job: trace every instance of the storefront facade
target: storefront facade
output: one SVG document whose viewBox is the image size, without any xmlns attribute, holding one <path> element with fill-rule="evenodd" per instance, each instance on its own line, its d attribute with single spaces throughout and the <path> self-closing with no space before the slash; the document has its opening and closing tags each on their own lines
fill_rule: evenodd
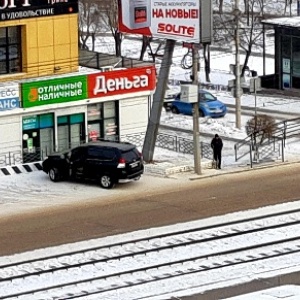
<svg viewBox="0 0 300 300">
<path fill-rule="evenodd" d="M 275 67 L 274 74 L 262 76 L 262 85 L 263 87 L 287 90 L 292 91 L 292 90 L 297 91 L 300 87 L 300 34 L 298 29 L 300 26 L 300 17 L 295 17 L 291 18 L 285 17 L 283 18 L 279 18 L 267 20 L 263 20 L 263 25 L 273 26 L 275 33 Z"/>
<path fill-rule="evenodd" d="M 22 152 L 22 158 L 24 162 L 41 160 L 48 154 L 54 151 L 63 151 L 89 141 L 100 139 L 119 140 L 126 135 L 131 134 L 142 133 L 146 131 L 152 94 L 155 88 L 156 77 L 153 66 L 114 71 L 93 73 L 88 75 L 80 75 L 31 81 L 27 80 L 14 87 L 15 91 L 13 99 L 7 98 L 1 99 L 7 105 L 7 118 L 0 117 L 0 133 L 10 132 L 14 123 L 15 129 L 13 134 L 9 134 L 9 138 L 0 134 L 1 139 L 9 141 L 5 144 L 0 144 L 0 154 L 12 150 Z M 7 95 L 12 91 L 4 90 L 3 95 Z M 20 89 L 20 95 L 16 92 Z"/>
<path fill-rule="evenodd" d="M 156 83 L 155 68 L 151 66 L 102 72 L 85 70 L 84 73 L 80 73 L 78 61 L 78 0 L 51 1 L 45 0 L 8 0 L 1 3 L 0 10 L 0 153 L 0 165 L 5 165 L 40 160 L 48 154 L 54 151 L 62 151 L 86 142 L 101 139 L 120 140 L 124 135 L 145 132 L 150 112 L 151 98 Z"/>
</svg>

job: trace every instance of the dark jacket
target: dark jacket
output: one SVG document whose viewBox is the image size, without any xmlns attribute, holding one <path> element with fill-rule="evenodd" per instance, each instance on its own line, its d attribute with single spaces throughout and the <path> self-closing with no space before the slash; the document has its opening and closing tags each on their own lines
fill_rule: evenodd
<svg viewBox="0 0 300 300">
<path fill-rule="evenodd" d="M 211 147 L 212 147 L 214 151 L 218 152 L 222 152 L 221 151 L 223 147 L 223 143 L 221 138 L 219 137 L 214 137 L 211 142 Z"/>
</svg>

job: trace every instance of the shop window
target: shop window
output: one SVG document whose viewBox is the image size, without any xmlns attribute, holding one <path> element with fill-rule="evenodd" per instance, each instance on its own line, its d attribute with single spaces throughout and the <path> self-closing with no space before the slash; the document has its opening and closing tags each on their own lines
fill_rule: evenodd
<svg viewBox="0 0 300 300">
<path fill-rule="evenodd" d="M 103 107 L 104 113 L 104 117 L 107 118 L 113 118 L 111 117 L 115 118 L 116 115 L 115 102 L 104 102 L 106 103 L 102 103 L 104 104 L 104 109 Z"/>
<path fill-rule="evenodd" d="M 88 105 L 87 111 L 88 121 L 99 121 L 101 118 L 101 110 L 102 106 L 103 105 L 99 104 Z"/>
<path fill-rule="evenodd" d="M 291 37 L 289 36 L 281 36 L 281 41 L 282 53 L 282 57 L 285 57 L 290 58 L 291 56 Z"/>
<path fill-rule="evenodd" d="M 50 114 L 40 115 L 40 128 L 52 128 L 54 125 L 54 120 L 53 115 L 51 112 Z"/>
<path fill-rule="evenodd" d="M 21 26 L 13 26 L 11 27 L 0 27 L 0 74 L 5 74 L 16 73 L 21 72 Z"/>
<path fill-rule="evenodd" d="M 84 116 L 81 112 L 81 114 L 78 114 L 70 115 L 70 124 L 76 124 L 83 123 L 84 121 Z"/>
<path fill-rule="evenodd" d="M 295 76 L 300 77 L 300 39 L 298 38 L 293 37 L 292 44 L 292 74 Z"/>
<path fill-rule="evenodd" d="M 88 131 L 89 141 L 97 140 L 98 139 L 102 139 L 117 140 L 118 130 L 118 116 L 117 109 L 118 101 L 113 101 L 111 102 L 107 102 L 89 105 L 87 109 L 88 125 Z"/>
<path fill-rule="evenodd" d="M 300 80 L 300 38 L 294 37 L 292 37 L 292 41 L 291 60 L 291 85 L 292 88 L 300 88 L 300 84 L 299 86 Z M 287 74 L 282 74 L 285 75 Z"/>
<path fill-rule="evenodd" d="M 23 141 L 23 162 L 30 162 L 37 161 L 42 159 L 49 154 L 53 152 L 54 148 L 54 116 L 51 112 L 50 114 L 35 115 L 23 117 L 22 125 L 23 129 L 23 135 L 22 133 Z"/>
</svg>

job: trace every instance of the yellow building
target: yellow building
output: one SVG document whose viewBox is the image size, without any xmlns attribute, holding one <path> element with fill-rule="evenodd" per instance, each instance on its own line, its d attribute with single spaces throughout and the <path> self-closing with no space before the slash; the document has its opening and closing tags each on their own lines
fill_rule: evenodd
<svg viewBox="0 0 300 300">
<path fill-rule="evenodd" d="M 16 0 L 4 0 L 3 7 L 0 6 L 0 74 L 5 75 L 0 77 L 0 82 L 36 77 L 67 73 L 78 71 L 78 5 L 77 0 L 24 0 L 20 2 Z"/>
<path fill-rule="evenodd" d="M 0 6 L 0 165 L 11 165 L 42 160 L 48 154 L 54 151 L 62 151 L 94 139 L 124 140 L 125 136 L 145 133 L 151 105 L 151 97 L 155 87 L 156 79 L 155 68 L 149 64 L 132 69 L 123 68 L 106 71 L 86 68 L 82 72 L 79 66 L 78 33 L 78 0 L 1 0 Z"/>
</svg>

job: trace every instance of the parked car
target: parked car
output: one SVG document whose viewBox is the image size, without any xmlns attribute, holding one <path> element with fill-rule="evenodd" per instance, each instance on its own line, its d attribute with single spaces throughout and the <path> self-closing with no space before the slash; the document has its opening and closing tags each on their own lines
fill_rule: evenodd
<svg viewBox="0 0 300 300">
<path fill-rule="evenodd" d="M 125 143 L 108 141 L 96 141 L 84 144 L 63 153 L 55 153 L 48 156 L 42 163 L 43 171 L 49 175 L 50 180 L 55 182 L 61 180 L 74 179 L 92 180 L 99 182 L 100 186 L 107 189 L 111 188 L 118 182 L 124 181 L 139 180 L 144 171 L 144 166 L 142 156 L 137 149 L 135 145 L 129 143 Z"/>
<path fill-rule="evenodd" d="M 202 117 L 208 116 L 211 117 L 224 117 L 227 112 L 227 106 L 210 93 L 204 90 L 200 90 L 199 93 L 200 97 L 199 106 L 199 116 Z M 192 115 L 192 110 L 193 104 L 181 101 L 180 98 L 180 92 L 173 101 L 165 101 L 164 106 L 167 111 L 170 110 L 174 113 L 179 114 Z"/>
</svg>

